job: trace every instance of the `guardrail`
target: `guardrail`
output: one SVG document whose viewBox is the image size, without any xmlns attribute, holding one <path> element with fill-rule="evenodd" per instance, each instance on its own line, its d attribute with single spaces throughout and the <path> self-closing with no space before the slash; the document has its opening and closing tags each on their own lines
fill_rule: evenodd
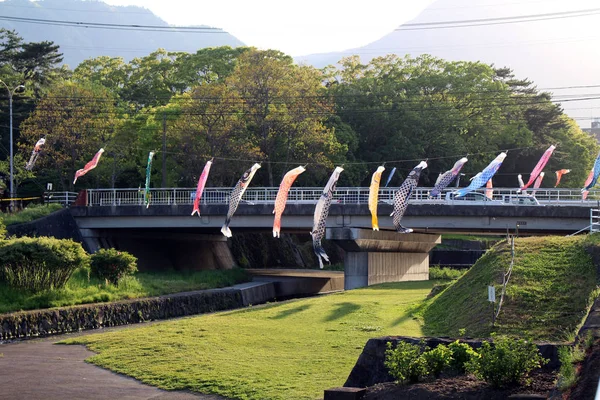
<svg viewBox="0 0 600 400">
<path fill-rule="evenodd" d="M 587 200 L 581 200 L 581 189 L 538 189 L 532 197 L 533 191 L 529 191 L 527 195 L 518 193 L 517 189 L 507 188 L 494 188 L 492 200 L 485 198 L 486 189 L 477 190 L 468 195 L 469 199 L 447 199 L 448 194 L 457 189 L 447 189 L 443 191 L 440 197 L 434 199 L 428 196 L 432 188 L 416 188 L 412 193 L 409 202 L 414 203 L 450 204 L 513 205 L 531 205 L 542 204 L 592 206 L 600 204 L 600 191 L 590 191 Z M 139 189 L 87 189 L 87 206 L 105 206 L 144 205 L 144 191 Z M 150 190 L 150 205 L 192 205 L 195 197 L 195 188 L 159 188 Z M 368 204 L 369 188 L 350 188 L 338 187 L 334 193 L 334 202 L 340 204 Z M 242 202 L 247 204 L 274 203 L 279 187 L 256 187 L 247 189 L 243 196 Z M 296 187 L 290 189 L 288 196 L 288 203 L 316 203 L 320 197 L 323 189 L 315 187 L 309 188 Z M 200 204 L 228 204 L 232 188 L 205 188 Z M 392 203 L 394 193 L 398 188 L 381 188 L 379 192 L 379 201 L 385 203 Z"/>
<path fill-rule="evenodd" d="M 48 192 L 44 193 L 44 203 L 56 203 L 61 204 L 66 207 L 67 207 L 73 203 L 77 197 L 77 192 L 72 192 L 67 191 L 63 192 Z"/>
</svg>

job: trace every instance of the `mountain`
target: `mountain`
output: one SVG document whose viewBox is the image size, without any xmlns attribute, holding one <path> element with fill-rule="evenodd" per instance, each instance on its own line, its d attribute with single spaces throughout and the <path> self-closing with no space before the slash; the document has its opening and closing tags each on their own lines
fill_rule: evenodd
<svg viewBox="0 0 600 400">
<path fill-rule="evenodd" d="M 335 63 L 344 56 L 359 54 L 364 63 L 375 57 L 390 54 L 417 56 L 424 53 L 450 60 L 480 61 L 498 66 L 510 67 L 518 78 L 529 78 L 541 89 L 549 89 L 561 103 L 566 112 L 584 127 L 590 126 L 591 117 L 600 115 L 600 100 L 566 101 L 570 95 L 581 97 L 600 97 L 600 88 L 571 88 L 575 86 L 595 86 L 600 84 L 599 66 L 600 62 L 600 53 L 597 49 L 600 38 L 597 30 L 600 14 L 571 18 L 556 18 L 510 24 L 470 23 L 470 27 L 422 29 L 429 26 L 420 26 L 418 30 L 414 25 L 405 25 L 378 40 L 363 47 L 348 50 L 343 52 L 319 54 L 295 57 L 296 61 L 320 67 Z M 500 3 L 496 0 L 438 0 L 425 9 L 417 18 L 407 23 L 418 24 L 445 21 L 483 19 L 552 13 L 593 8 L 594 0 L 573 0 L 569 2 L 543 1 L 526 1 L 507 3 Z M 550 89 L 559 87 L 569 87 L 569 89 Z M 415 30 L 401 30 L 410 28 Z"/>
<path fill-rule="evenodd" d="M 123 57 L 127 61 L 137 57 L 142 57 L 160 48 L 172 51 L 182 51 L 194 53 L 201 48 L 227 45 L 232 47 L 243 46 L 242 42 L 230 34 L 219 29 L 209 33 L 189 32 L 166 32 L 154 30 L 143 31 L 139 29 L 130 30 L 86 28 L 56 24 L 9 21 L 0 19 L 0 27 L 14 30 L 28 42 L 35 42 L 49 40 L 57 43 L 64 54 L 64 63 L 74 68 L 85 59 L 102 55 Z M 46 20 L 88 22 L 125 25 L 169 26 L 166 22 L 145 8 L 133 6 L 111 6 L 100 1 L 62 0 L 45 0 L 33 2 L 26 0 L 7 0 L 0 3 L 0 16 Z"/>
</svg>

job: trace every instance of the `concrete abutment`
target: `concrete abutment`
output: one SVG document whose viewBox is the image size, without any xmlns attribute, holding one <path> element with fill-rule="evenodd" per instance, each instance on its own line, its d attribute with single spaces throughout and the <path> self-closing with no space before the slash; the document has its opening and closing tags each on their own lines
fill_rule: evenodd
<svg viewBox="0 0 600 400">
<path fill-rule="evenodd" d="M 357 228 L 329 228 L 327 232 L 327 239 L 331 240 L 346 251 L 344 263 L 345 277 L 345 289 L 348 290 L 387 282 L 420 281 L 429 279 L 429 253 L 431 249 L 441 242 L 441 234 L 403 234 L 392 231 L 375 231 Z"/>
</svg>

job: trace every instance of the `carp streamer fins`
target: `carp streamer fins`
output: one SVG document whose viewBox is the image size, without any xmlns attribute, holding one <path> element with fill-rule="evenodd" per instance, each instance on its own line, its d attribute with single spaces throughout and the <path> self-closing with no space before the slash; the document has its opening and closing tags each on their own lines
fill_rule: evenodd
<svg viewBox="0 0 600 400">
<path fill-rule="evenodd" d="M 302 166 L 300 166 L 287 172 L 281 181 L 280 185 L 275 202 L 275 206 L 273 212 L 275 215 L 273 227 L 273 237 L 280 237 L 281 220 L 281 216 L 285 208 L 288 196 L 289 191 L 294 182 L 298 176 L 307 170 Z"/>
<path fill-rule="evenodd" d="M 220 231 L 227 237 L 231 237 L 232 235 L 229 226 L 231 219 L 235 212 L 244 193 L 251 181 L 254 175 L 259 168 L 261 168 L 261 164 L 256 163 L 244 173 L 232 191 L 230 196 L 228 213 L 224 224 Z"/>
<path fill-rule="evenodd" d="M 317 257 L 321 270 L 323 267 L 323 259 L 329 263 L 329 259 L 321 244 L 321 241 L 325 234 L 326 222 L 335 189 L 340 175 L 343 170 L 343 167 L 336 167 L 323 190 L 321 197 L 319 199 L 315 208 L 313 228 L 311 234 L 313 241 L 313 250 Z"/>
</svg>

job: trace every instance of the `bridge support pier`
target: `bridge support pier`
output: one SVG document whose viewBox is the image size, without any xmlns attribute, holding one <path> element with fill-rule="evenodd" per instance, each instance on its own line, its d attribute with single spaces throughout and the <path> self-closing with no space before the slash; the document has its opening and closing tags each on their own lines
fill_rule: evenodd
<svg viewBox="0 0 600 400">
<path fill-rule="evenodd" d="M 392 231 L 373 231 L 368 229 L 354 228 L 328 228 L 326 238 L 333 241 L 347 252 L 344 261 L 345 277 L 345 285 L 346 290 L 388 282 L 429 280 L 429 253 L 437 244 L 441 243 L 441 234 L 421 234 L 417 233 L 403 234 Z"/>
</svg>

